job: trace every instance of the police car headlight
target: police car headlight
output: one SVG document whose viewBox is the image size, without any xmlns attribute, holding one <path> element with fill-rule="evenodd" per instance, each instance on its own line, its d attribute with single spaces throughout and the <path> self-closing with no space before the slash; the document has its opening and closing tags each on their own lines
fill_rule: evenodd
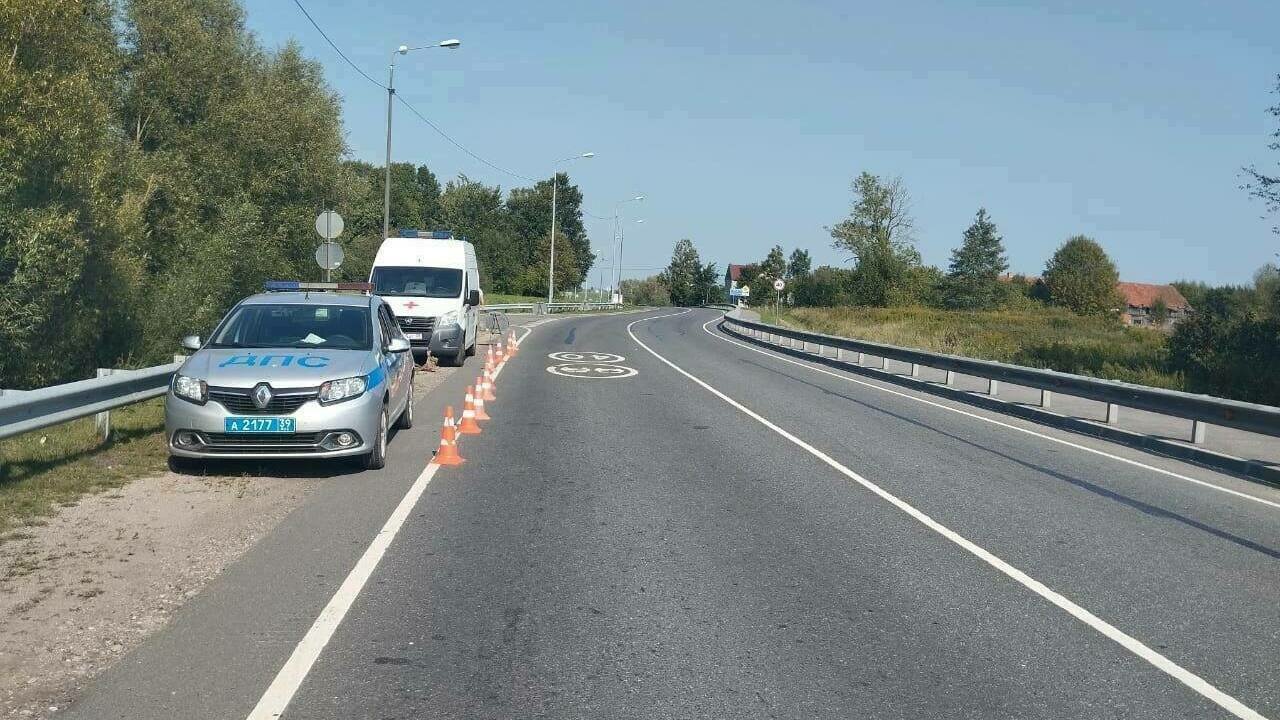
<svg viewBox="0 0 1280 720">
<path fill-rule="evenodd" d="M 354 377 L 329 381 L 322 384 L 319 393 L 319 399 L 321 403 L 331 403 L 356 398 L 364 393 L 367 386 L 365 377 Z"/>
<path fill-rule="evenodd" d="M 442 326 L 454 324 L 458 324 L 459 320 L 459 313 L 456 311 L 450 311 L 443 314 L 439 317 L 438 324 Z"/>
<path fill-rule="evenodd" d="M 205 381 L 175 373 L 173 384 L 173 395 L 197 404 L 204 404 L 208 398 L 208 387 Z"/>
</svg>

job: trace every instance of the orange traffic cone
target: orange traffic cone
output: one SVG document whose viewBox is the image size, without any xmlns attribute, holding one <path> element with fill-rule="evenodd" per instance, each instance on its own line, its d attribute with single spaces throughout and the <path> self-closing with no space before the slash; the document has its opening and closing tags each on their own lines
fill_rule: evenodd
<svg viewBox="0 0 1280 720">
<path fill-rule="evenodd" d="M 493 390 L 494 384 L 493 377 L 494 371 L 490 368 L 486 368 L 482 374 L 480 381 L 481 387 L 477 395 L 487 402 L 492 402 L 497 400 Z"/>
<path fill-rule="evenodd" d="M 486 366 L 491 368 L 495 362 L 494 345 L 490 344 L 487 349 Z"/>
<path fill-rule="evenodd" d="M 519 348 L 519 344 L 516 338 L 514 331 L 510 331 L 508 339 L 508 344 L 510 348 L 510 353 L 513 357 L 517 353 Z"/>
<path fill-rule="evenodd" d="M 506 361 L 510 359 L 510 353 L 506 346 L 503 342 L 499 342 L 498 345 L 497 355 L 499 364 L 505 363 Z"/>
<path fill-rule="evenodd" d="M 432 461 L 441 466 L 459 465 L 466 461 L 458 454 L 452 406 L 446 408 L 444 422 L 442 426 L 440 443 Z"/>
<path fill-rule="evenodd" d="M 484 384 L 484 374 L 477 380 L 476 391 L 474 399 L 475 418 L 479 421 L 487 421 L 492 419 L 487 413 L 485 409 L 485 394 L 481 389 Z"/>
<path fill-rule="evenodd" d="M 471 386 L 467 386 L 465 391 L 464 402 L 464 408 L 458 430 L 459 434 L 477 434 L 481 433 L 481 429 L 476 420 L 476 416 L 474 402 L 474 398 Z"/>
</svg>

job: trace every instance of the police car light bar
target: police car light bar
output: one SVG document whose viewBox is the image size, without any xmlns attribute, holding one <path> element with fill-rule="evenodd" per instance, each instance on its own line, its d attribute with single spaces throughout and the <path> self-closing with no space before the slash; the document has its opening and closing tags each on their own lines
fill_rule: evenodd
<svg viewBox="0 0 1280 720">
<path fill-rule="evenodd" d="M 289 281 L 281 280 L 265 281 L 265 291 L 349 291 L 372 292 L 374 288 L 373 284 L 365 282 L 334 283 Z"/>
</svg>

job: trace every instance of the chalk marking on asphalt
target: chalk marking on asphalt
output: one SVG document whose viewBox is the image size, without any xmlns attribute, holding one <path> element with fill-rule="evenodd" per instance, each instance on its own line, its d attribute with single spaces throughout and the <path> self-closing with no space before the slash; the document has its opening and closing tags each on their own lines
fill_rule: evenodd
<svg viewBox="0 0 1280 720">
<path fill-rule="evenodd" d="M 714 319 L 702 325 L 703 330 L 712 337 L 777 360 L 809 369 L 813 371 L 955 413 L 1008 429 L 1037 437 L 1076 449 L 1187 482 L 1279 509 L 1280 503 L 1266 499 L 1135 460 L 1033 430 L 1008 423 L 965 410 L 889 388 L 848 375 L 832 371 L 755 347 L 742 342 L 724 337 L 711 331 L 707 326 L 719 320 Z"/>
<path fill-rule="evenodd" d="M 432 461 L 424 469 L 406 493 L 328 603 L 322 610 L 248 716 L 246 720 L 275 720 L 282 715 L 333 635 L 343 620 L 440 467 Z M 523 341 L 533 331 L 526 327 L 518 342 Z M 497 366 L 494 373 L 495 379 L 506 365 L 505 361 Z"/>
<path fill-rule="evenodd" d="M 688 372 L 655 351 L 636 337 L 632 329 L 638 323 L 684 313 L 674 313 L 635 320 L 626 326 L 627 333 L 639 346 L 668 366 L 749 417 L 755 420 L 942 536 L 1090 627 L 1235 716 L 1244 720 L 1266 720 L 1265 717 L 1191 672 L 990 552 L 957 533 L 910 504 L 865 478 L 821 451 Z"/>
</svg>

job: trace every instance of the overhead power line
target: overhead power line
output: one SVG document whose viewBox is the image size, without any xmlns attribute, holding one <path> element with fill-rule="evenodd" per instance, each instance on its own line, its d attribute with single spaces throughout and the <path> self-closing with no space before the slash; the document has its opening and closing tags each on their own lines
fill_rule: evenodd
<svg viewBox="0 0 1280 720">
<path fill-rule="evenodd" d="M 368 74 L 347 57 L 311 16 L 299 0 L 294 0 L 295 4 L 311 24 L 319 33 L 339 56 L 358 73 L 370 82 L 382 89 L 386 91 L 387 87 Z"/>
<path fill-rule="evenodd" d="M 405 100 L 398 93 L 394 93 L 395 98 L 419 119 L 452 145 L 473 159 L 490 168 L 497 171 L 527 182 L 537 182 L 534 179 L 515 172 L 491 162 L 472 151 L 456 140 Z M 340 57 L 358 73 L 367 80 L 385 91 L 389 88 L 375 79 L 363 70 L 351 60 L 347 56 L 314 19 L 299 0 L 294 0 L 295 4 L 310 23 Z"/>
<path fill-rule="evenodd" d="M 454 139 L 443 130 L 421 113 L 396 92 L 395 98 L 411 112 L 451 144 L 475 160 L 495 170 L 528 182 L 536 182 L 536 180 L 497 165 L 476 154 Z"/>
</svg>

